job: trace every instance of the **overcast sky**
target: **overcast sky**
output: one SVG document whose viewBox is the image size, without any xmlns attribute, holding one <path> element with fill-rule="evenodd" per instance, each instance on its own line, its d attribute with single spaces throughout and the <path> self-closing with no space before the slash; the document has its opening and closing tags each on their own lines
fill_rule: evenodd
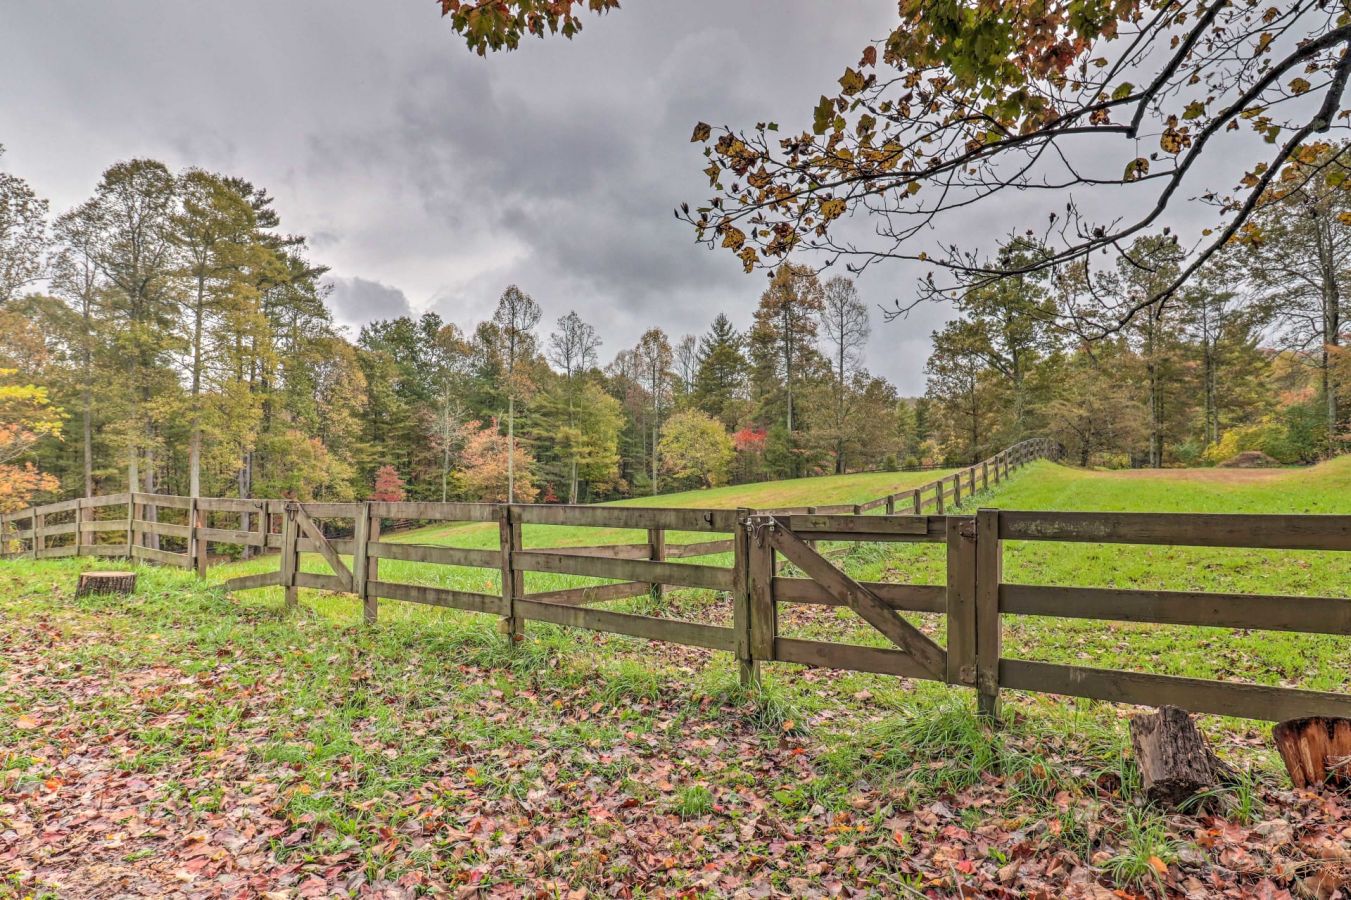
<svg viewBox="0 0 1351 900">
<path fill-rule="evenodd" d="M 315 259 L 333 267 L 335 314 L 346 324 L 431 309 L 468 328 L 488 315 L 505 285 L 515 281 L 542 303 L 546 326 L 572 308 L 600 328 L 606 360 L 655 324 L 673 336 L 702 331 L 720 310 L 744 328 L 763 287 L 763 274 L 745 275 L 731 254 L 703 249 L 671 212 L 681 202 L 708 199 L 700 147 L 687 142 L 695 121 L 748 126 L 766 118 L 802 128 L 816 99 L 895 15 L 894 0 L 842 3 L 813 0 L 629 0 L 620 12 L 589 21 L 576 41 L 528 41 L 520 51 L 481 59 L 470 54 L 442 21 L 435 0 L 297 0 L 219 4 L 139 0 L 98 4 L 5 2 L 0 77 L 1 167 L 26 178 L 60 212 L 87 197 L 110 162 L 141 156 L 240 175 L 272 191 L 285 228 L 310 235 Z M 884 324 L 874 307 L 909 293 L 915 274 L 880 265 L 859 281 L 876 319 L 866 363 L 909 393 L 921 392 L 929 334 L 945 316 L 935 308 L 905 322 Z"/>
</svg>

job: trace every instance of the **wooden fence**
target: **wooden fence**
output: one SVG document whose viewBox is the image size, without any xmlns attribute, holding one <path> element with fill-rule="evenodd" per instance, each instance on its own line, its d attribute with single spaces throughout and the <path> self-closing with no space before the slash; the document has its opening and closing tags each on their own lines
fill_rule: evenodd
<svg viewBox="0 0 1351 900">
<path fill-rule="evenodd" d="M 78 555 L 122 557 L 206 571 L 210 544 L 241 546 L 258 550 L 282 548 L 287 500 L 223 498 L 198 498 L 124 491 L 117 494 L 68 500 L 0 515 L 0 559 L 21 556 L 41 559 Z M 931 508 L 938 513 L 999 482 L 1026 463 L 1043 458 L 1059 458 L 1063 450 L 1050 439 L 1034 438 L 1019 443 L 988 459 L 915 488 L 859 503 L 774 509 L 761 513 L 862 514 L 882 509 L 889 515 L 898 511 L 919 514 Z M 399 511 L 370 515 L 377 536 L 381 519 L 452 521 L 497 521 L 499 505 L 463 503 L 364 504 Z M 361 503 L 305 503 L 314 518 L 358 519 Z M 733 545 L 727 539 L 707 552 L 729 552 Z M 351 542 L 336 541 L 342 553 L 352 553 Z M 594 507 L 551 506 L 555 509 L 578 510 Z M 647 546 L 628 551 L 646 554 Z M 309 544 L 303 545 L 307 553 L 315 549 Z"/>
<path fill-rule="evenodd" d="M 636 507 L 449 503 L 318 503 L 126 494 L 50 505 L 0 518 L 0 541 L 21 542 L 20 551 L 40 558 L 81 554 L 124 556 L 205 570 L 209 543 L 277 549 L 278 569 L 226 581 L 232 591 L 279 585 L 292 605 L 300 587 L 351 593 L 362 599 L 366 620 L 376 621 L 381 601 L 411 602 L 499 616 L 511 641 L 521 639 L 530 620 L 732 652 L 745 682 L 753 682 L 764 663 L 783 662 L 934 680 L 975 689 L 981 713 L 997 717 L 1000 691 L 1012 689 L 1154 706 L 1172 704 L 1192 711 L 1271 720 L 1317 715 L 1351 716 L 1351 695 L 1052 663 L 1002 655 L 1004 617 L 1033 616 L 1351 635 L 1351 599 L 1021 584 L 1004 581 L 1002 562 L 1006 541 L 1053 542 L 1351 551 L 1351 516 L 1219 515 L 980 510 L 974 515 L 947 514 L 951 506 L 1055 447 L 1038 441 L 919 488 L 855 506 L 793 510 L 653 509 Z M 945 546 L 945 584 L 858 582 L 817 549 L 821 542 L 927 542 Z M 886 648 L 785 636 L 779 628 L 779 608 L 792 603 L 847 607 L 887 639 Z M 661 591 L 669 586 L 712 590 L 731 600 L 730 627 L 600 608 L 604 602 Z M 491 550 L 382 541 L 382 523 L 392 520 L 497 522 L 499 539 Z M 490 594 L 382 578 L 382 559 L 499 571 L 502 589 Z M 644 542 L 561 548 L 529 547 L 522 538 L 524 525 L 635 529 L 646 535 Z M 605 583 L 532 593 L 525 588 L 529 571 L 603 579 Z M 946 618 L 947 646 L 940 646 L 901 613 L 938 614 Z M 319 554 L 329 571 L 323 575 L 302 570 L 302 554 Z M 217 527 L 218 518 L 230 518 L 238 528 Z M 863 515 L 885 506 L 887 515 Z"/>
</svg>

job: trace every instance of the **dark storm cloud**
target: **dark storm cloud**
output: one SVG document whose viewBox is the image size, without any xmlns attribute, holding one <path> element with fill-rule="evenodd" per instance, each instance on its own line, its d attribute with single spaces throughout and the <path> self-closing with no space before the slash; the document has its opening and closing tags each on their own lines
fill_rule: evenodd
<svg viewBox="0 0 1351 900">
<path fill-rule="evenodd" d="M 480 59 L 467 53 L 439 19 L 434 2 L 374 4 L 361 0 L 305 0 L 280 4 L 246 0 L 222 9 L 168 0 L 143 0 L 134 5 L 100 4 L 72 16 L 58 4 L 12 4 L 5 13 L 8 51 L 0 56 L 0 81 L 23 88 L 0 93 L 0 140 L 10 151 L 4 162 L 64 209 L 88 195 L 102 169 L 116 159 L 151 155 L 175 167 L 197 165 L 247 177 L 272 191 L 285 228 L 310 235 L 315 260 L 332 266 L 336 315 L 346 324 L 431 308 L 467 327 L 488 315 L 505 284 L 518 283 L 544 305 L 546 327 L 571 308 L 598 325 L 609 355 L 633 343 L 644 329 L 658 324 L 673 335 L 702 331 L 718 311 L 745 327 L 765 281 L 745 275 L 730 254 L 702 249 L 671 211 L 681 202 L 707 199 L 702 155 L 687 139 L 696 120 L 745 126 L 766 119 L 801 128 L 817 96 L 895 14 L 893 0 L 845 4 L 806 0 L 666 0 L 635 4 L 588 23 L 577 41 L 529 41 L 516 53 Z M 905 323 L 875 326 L 867 362 L 911 393 L 922 390 L 928 334 L 947 313 L 931 307 Z M 905 295 L 916 273 L 879 267 L 861 278 L 862 295 L 876 305 Z"/>
<path fill-rule="evenodd" d="M 412 314 L 412 308 L 403 290 L 359 277 L 335 277 L 330 280 L 331 290 L 328 301 L 338 321 L 359 326 L 375 320 L 393 318 Z"/>
</svg>

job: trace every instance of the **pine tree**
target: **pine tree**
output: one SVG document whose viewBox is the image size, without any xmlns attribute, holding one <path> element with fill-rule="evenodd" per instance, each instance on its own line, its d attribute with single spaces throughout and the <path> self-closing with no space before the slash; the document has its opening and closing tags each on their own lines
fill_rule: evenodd
<svg viewBox="0 0 1351 900">
<path fill-rule="evenodd" d="M 696 407 L 717 418 L 729 429 L 736 427 L 741 416 L 746 384 L 747 363 L 743 352 L 744 341 L 725 314 L 720 313 L 713 321 L 709 331 L 700 341 L 693 391 L 693 401 Z"/>
</svg>

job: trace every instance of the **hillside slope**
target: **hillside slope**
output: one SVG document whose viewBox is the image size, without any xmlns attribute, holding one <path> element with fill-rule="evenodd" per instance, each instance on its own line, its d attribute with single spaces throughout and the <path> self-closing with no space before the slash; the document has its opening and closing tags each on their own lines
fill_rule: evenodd
<svg viewBox="0 0 1351 900">
<path fill-rule="evenodd" d="M 999 488 L 977 499 L 978 504 L 1008 509 L 1049 510 L 1323 514 L 1351 514 L 1351 456 L 1345 456 L 1312 467 L 1297 469 L 1190 469 L 1087 471 L 1039 461 Z"/>
</svg>

